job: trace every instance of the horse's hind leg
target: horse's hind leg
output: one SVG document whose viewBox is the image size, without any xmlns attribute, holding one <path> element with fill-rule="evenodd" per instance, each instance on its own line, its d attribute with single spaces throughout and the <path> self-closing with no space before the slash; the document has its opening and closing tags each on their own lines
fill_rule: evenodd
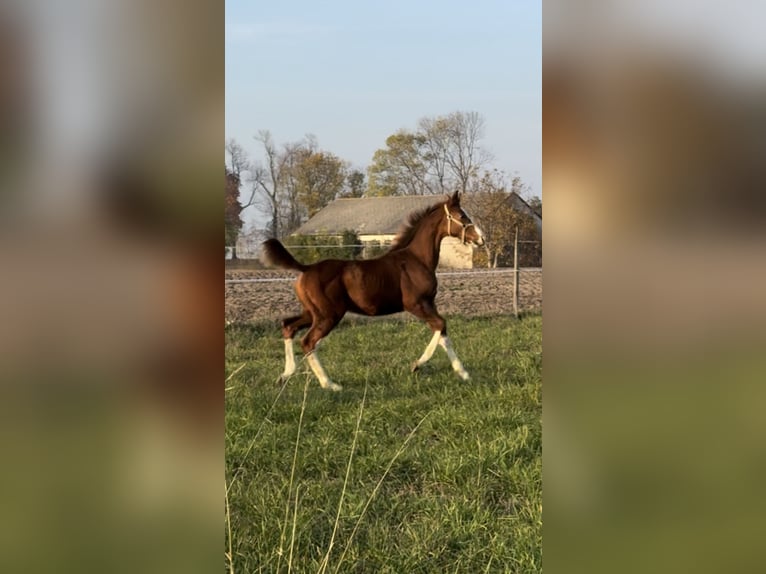
<svg viewBox="0 0 766 574">
<path fill-rule="evenodd" d="M 331 381 L 319 361 L 316 351 L 316 346 L 320 340 L 324 337 L 335 327 L 342 317 L 342 315 L 338 316 L 315 318 L 314 323 L 309 331 L 302 340 L 302 347 L 312 370 L 319 381 L 322 388 L 337 391 L 343 390 L 341 386 Z"/>
<path fill-rule="evenodd" d="M 295 372 L 296 368 L 293 346 L 293 338 L 296 332 L 312 324 L 312 318 L 310 312 L 305 311 L 300 315 L 287 318 L 282 321 L 282 332 L 284 340 L 285 350 L 285 367 L 284 371 L 277 381 L 277 384 L 281 384 Z"/>
</svg>

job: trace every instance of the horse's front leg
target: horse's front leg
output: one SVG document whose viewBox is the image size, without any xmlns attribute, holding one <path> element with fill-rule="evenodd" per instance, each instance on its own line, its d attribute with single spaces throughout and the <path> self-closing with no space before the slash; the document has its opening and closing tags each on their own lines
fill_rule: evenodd
<svg viewBox="0 0 766 574">
<path fill-rule="evenodd" d="M 438 331 L 434 331 L 433 336 L 420 358 L 415 361 L 412 366 L 412 372 L 416 371 L 432 357 L 435 350 L 440 341 L 441 337 L 441 331 L 436 330 Z"/>
<path fill-rule="evenodd" d="M 455 372 L 464 380 L 469 380 L 470 376 L 463 365 L 453 348 L 450 339 L 440 331 L 435 331 L 431 340 L 421 356 L 412 366 L 412 372 L 417 370 L 431 358 L 437 346 L 440 345 L 445 351 Z"/>
<path fill-rule="evenodd" d="M 446 334 L 447 330 L 446 321 L 438 313 L 432 302 L 428 301 L 421 301 L 408 307 L 407 310 L 419 318 L 425 320 L 433 332 L 432 338 L 421 356 L 412 366 L 412 372 L 418 369 L 431 358 L 437 346 L 440 345 L 446 352 L 453 368 L 458 375 L 464 380 L 468 380 L 470 377 L 453 349 L 450 341 Z"/>
<path fill-rule="evenodd" d="M 439 341 L 439 343 L 446 352 L 454 371 L 464 380 L 469 380 L 470 377 L 468 373 L 465 369 L 462 363 L 455 352 L 449 339 L 446 335 L 442 335 Z"/>
</svg>

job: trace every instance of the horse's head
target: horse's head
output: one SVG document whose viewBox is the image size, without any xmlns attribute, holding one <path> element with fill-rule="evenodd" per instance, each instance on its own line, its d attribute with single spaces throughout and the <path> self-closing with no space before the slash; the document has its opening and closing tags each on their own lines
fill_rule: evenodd
<svg viewBox="0 0 766 574">
<path fill-rule="evenodd" d="M 477 246 L 485 245 L 483 235 L 479 227 L 474 224 L 468 214 L 464 211 L 460 205 L 460 198 L 459 191 L 456 191 L 447 201 L 444 205 L 444 211 L 446 215 L 446 221 L 447 235 L 453 237 L 460 238 L 463 244 L 469 242 Z"/>
</svg>

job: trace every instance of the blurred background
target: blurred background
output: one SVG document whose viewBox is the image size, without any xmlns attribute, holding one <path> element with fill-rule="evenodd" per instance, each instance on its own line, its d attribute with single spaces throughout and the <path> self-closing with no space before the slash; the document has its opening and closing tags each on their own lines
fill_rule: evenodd
<svg viewBox="0 0 766 574">
<path fill-rule="evenodd" d="M 11 0 L 0 5 L 0 272 L 0 550 L 1 571 L 112 572 L 206 572 L 221 565 L 223 453 L 223 416 L 220 254 L 220 145 L 223 140 L 223 8 L 219 3 L 191 2 Z"/>
<path fill-rule="evenodd" d="M 766 478 L 766 419 L 762 415 L 766 389 L 766 265 L 766 38 L 759 29 L 765 10 L 755 2 L 610 2 L 598 0 L 583 3 L 549 2 L 544 3 L 543 176 L 547 207 L 544 342 L 544 493 L 544 555 L 548 572 L 753 572 L 765 562 L 761 535 L 766 506 L 761 490 Z"/>
</svg>

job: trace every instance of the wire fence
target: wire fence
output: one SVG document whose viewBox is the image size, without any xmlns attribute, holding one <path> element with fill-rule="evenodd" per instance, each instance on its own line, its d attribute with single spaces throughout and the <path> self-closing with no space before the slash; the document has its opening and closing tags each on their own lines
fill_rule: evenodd
<svg viewBox="0 0 766 574">
<path fill-rule="evenodd" d="M 543 268 L 520 268 L 517 276 L 512 268 L 490 269 L 445 269 L 437 272 L 439 287 L 436 300 L 440 313 L 446 315 L 481 316 L 542 311 Z M 225 317 L 228 322 L 243 323 L 262 320 L 277 321 L 300 310 L 300 305 L 292 287 L 299 274 L 281 271 L 248 269 L 226 274 L 225 295 Z"/>
<path fill-rule="evenodd" d="M 437 277 L 448 276 L 466 276 L 489 275 L 511 275 L 516 271 L 512 268 L 500 268 L 496 269 L 476 270 L 454 271 L 440 271 L 436 273 Z M 288 282 L 295 281 L 295 276 L 255 278 L 231 279 L 225 279 L 225 284 L 262 283 L 269 283 Z M 537 273 L 542 271 L 542 267 L 532 267 L 528 268 L 519 268 L 518 273 Z M 256 273 L 259 271 L 252 271 Z"/>
<path fill-rule="evenodd" d="M 370 247 L 370 244 L 323 244 L 301 245 L 293 245 L 291 244 L 286 246 L 289 250 L 296 249 L 330 248 L 346 247 L 351 248 L 363 248 Z M 539 244 L 542 242 L 538 240 L 519 240 L 518 243 L 531 244 Z M 388 247 L 388 245 L 382 245 L 382 247 Z"/>
</svg>

